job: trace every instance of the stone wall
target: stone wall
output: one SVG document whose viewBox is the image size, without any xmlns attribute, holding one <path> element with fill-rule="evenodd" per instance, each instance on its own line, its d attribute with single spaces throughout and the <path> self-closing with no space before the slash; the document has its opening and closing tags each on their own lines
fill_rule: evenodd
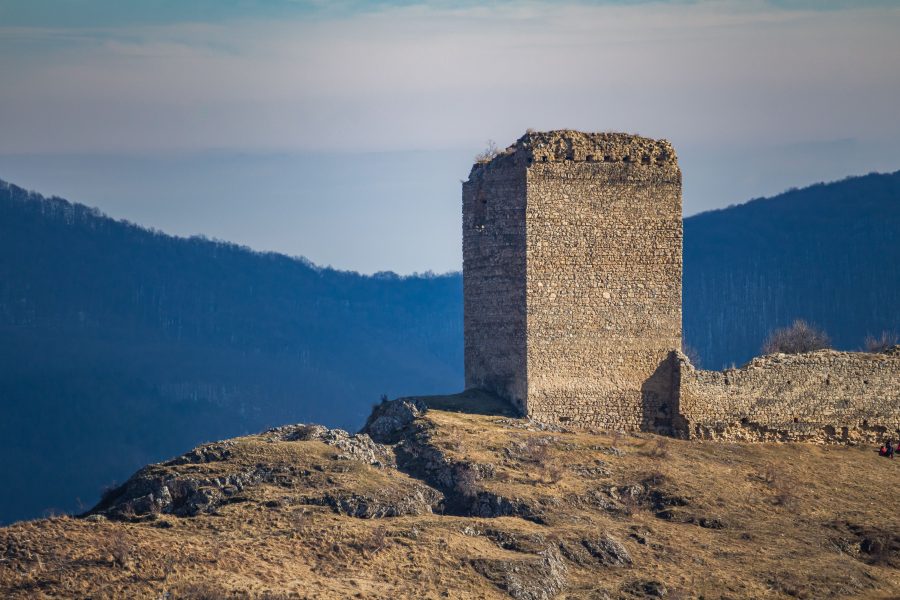
<svg viewBox="0 0 900 600">
<path fill-rule="evenodd" d="M 603 135 L 561 140 L 565 145 L 574 140 L 574 151 L 541 156 L 528 167 L 527 219 L 528 397 L 529 414 L 542 421 L 563 422 L 631 430 L 651 427 L 671 405 L 672 375 L 666 358 L 681 341 L 681 271 L 682 257 L 681 176 L 672 150 L 667 143 L 620 135 Z M 561 144 L 552 138 L 531 144 L 555 147 Z"/>
<path fill-rule="evenodd" d="M 696 370 L 681 353 L 674 357 L 680 378 L 680 413 L 684 419 L 684 430 L 690 438 L 751 441 L 807 441 L 841 443 L 879 443 L 886 437 L 900 438 L 900 346 L 883 353 L 859 353 L 828 350 L 796 355 L 777 354 L 756 358 L 742 368 L 719 372 Z"/>
<path fill-rule="evenodd" d="M 775 355 L 757 358 L 743 368 L 717 372 L 696 370 L 680 352 L 682 251 L 681 174 L 670 143 L 624 134 L 586 134 L 569 130 L 527 134 L 499 155 L 475 165 L 463 189 L 463 230 L 466 388 L 486 389 L 512 401 L 524 414 L 544 422 L 665 433 L 684 437 L 723 440 L 874 442 L 885 436 L 900 437 L 900 349 L 878 354 L 823 351 L 800 355 Z"/>
<path fill-rule="evenodd" d="M 681 176 L 675 155 L 669 143 L 623 134 L 586 134 L 569 130 L 527 134 L 490 162 L 476 165 L 463 187 L 466 336 L 466 387 L 485 387 L 515 401 L 531 417 L 548 422 L 562 422 L 632 430 L 652 426 L 663 428 L 671 417 L 673 376 L 667 356 L 681 344 Z"/>
<path fill-rule="evenodd" d="M 511 401 L 524 413 L 527 390 L 525 356 L 525 164 L 520 160 L 496 160 L 489 164 L 475 165 L 468 181 L 463 184 L 464 359 L 466 389 L 477 388 L 491 391 Z"/>
</svg>

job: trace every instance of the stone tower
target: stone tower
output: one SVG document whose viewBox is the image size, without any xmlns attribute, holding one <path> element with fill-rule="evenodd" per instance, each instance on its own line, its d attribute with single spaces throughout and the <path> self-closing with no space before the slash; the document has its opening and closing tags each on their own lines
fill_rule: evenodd
<svg viewBox="0 0 900 600">
<path fill-rule="evenodd" d="M 677 403 L 677 373 L 671 356 L 681 343 L 682 224 L 681 203 L 681 175 L 672 146 L 666 141 L 615 133 L 591 134 L 565 130 L 529 133 L 491 160 L 476 163 L 463 187 L 464 314 L 466 387 L 486 389 L 512 401 L 523 413 L 545 422 L 566 422 L 610 428 L 670 430 Z"/>
</svg>

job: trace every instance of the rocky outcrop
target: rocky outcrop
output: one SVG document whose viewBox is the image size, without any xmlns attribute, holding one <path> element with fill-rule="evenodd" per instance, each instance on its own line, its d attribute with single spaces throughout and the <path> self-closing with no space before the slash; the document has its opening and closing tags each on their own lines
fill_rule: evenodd
<svg viewBox="0 0 900 600">
<path fill-rule="evenodd" d="M 230 440 L 201 446 L 175 459 L 143 468 L 121 486 L 108 491 L 88 515 L 101 515 L 114 519 L 130 519 L 150 517 L 157 514 L 169 514 L 177 516 L 192 516 L 202 513 L 213 513 L 224 504 L 242 501 L 241 493 L 246 487 L 267 483 L 291 487 L 308 474 L 302 469 L 293 465 L 265 463 L 250 465 L 229 461 L 235 456 L 235 441 Z M 320 425 L 298 424 L 271 429 L 260 435 L 268 442 L 318 441 L 336 449 L 335 460 L 359 462 L 376 468 L 394 466 L 394 456 L 390 448 L 375 442 L 366 434 L 352 435 L 341 429 L 330 429 Z M 420 514 L 439 501 L 439 495 L 424 486 L 408 495 L 393 494 L 379 502 L 374 499 L 343 497 L 336 495 L 321 497 L 317 503 L 327 504 L 344 513 L 363 517 L 392 516 L 403 514 Z M 208 464 L 217 467 L 210 474 L 180 467 Z"/>
<path fill-rule="evenodd" d="M 406 428 L 418 417 L 423 415 L 427 409 L 423 400 L 416 398 L 403 398 L 392 401 L 384 400 L 374 407 L 364 426 L 361 430 L 361 434 L 366 434 L 376 441 L 382 443 L 396 443 Z"/>
<path fill-rule="evenodd" d="M 490 518 L 504 516 L 516 516 L 537 522 L 541 521 L 540 511 L 521 499 L 505 497 L 484 489 L 480 482 L 490 470 L 488 466 L 468 461 L 450 458 L 432 439 L 432 426 L 425 422 L 417 421 L 407 431 L 406 435 L 394 448 L 399 469 L 439 490 L 444 497 L 443 511 L 450 514 Z"/>
<path fill-rule="evenodd" d="M 263 466 L 215 477 L 190 476 L 167 470 L 163 465 L 151 465 L 141 470 L 121 486 L 106 493 L 99 503 L 89 514 L 100 514 L 112 519 L 130 519 L 158 514 L 172 514 L 178 516 L 192 516 L 202 513 L 214 512 L 217 507 L 237 497 L 246 486 L 256 484 L 273 477 L 279 469 Z"/>
<path fill-rule="evenodd" d="M 330 429 L 321 425 L 313 424 L 299 424 L 270 429 L 264 435 L 285 441 L 318 441 L 337 448 L 340 452 L 335 458 L 360 462 L 381 468 L 394 465 L 393 454 L 389 448 L 382 444 L 376 442 L 366 433 L 351 434 L 341 429 Z"/>
<path fill-rule="evenodd" d="M 432 513 L 433 507 L 441 504 L 443 497 L 439 492 L 426 486 L 417 486 L 414 490 L 399 492 L 395 490 L 385 489 L 373 494 L 361 494 L 353 492 L 330 492 L 320 497 L 306 498 L 302 500 L 302 504 L 329 506 L 338 514 L 365 519 L 399 517 L 404 516 L 414 516 Z"/>
<path fill-rule="evenodd" d="M 250 465 L 237 461 L 234 440 L 204 445 L 169 461 L 141 469 L 123 485 L 109 491 L 88 514 L 123 520 L 152 518 L 160 513 L 183 517 L 215 512 L 223 505 L 245 501 L 242 492 L 251 485 L 272 484 L 294 493 L 272 504 L 303 504 L 327 506 L 337 513 L 360 518 L 385 518 L 436 512 L 479 517 L 518 516 L 540 523 L 540 511 L 520 499 L 506 497 L 484 490 L 480 482 L 491 474 L 492 466 L 451 458 L 432 439 L 432 423 L 419 419 L 427 410 L 422 400 L 401 399 L 383 402 L 374 409 L 361 433 L 355 434 L 318 425 L 298 424 L 270 429 L 257 437 L 266 442 L 320 442 L 335 449 L 332 460 L 360 463 L 378 469 L 397 469 L 413 478 L 403 486 L 386 488 L 370 493 L 362 493 L 330 484 L 328 490 L 310 494 L 303 482 L 309 478 L 311 471 L 295 465 L 265 462 Z M 205 464 L 213 470 L 199 471 L 194 468 Z"/>
<path fill-rule="evenodd" d="M 566 586 L 567 568 L 559 553 L 553 548 L 548 548 L 533 556 L 509 560 L 491 559 L 474 559 L 471 564 L 478 572 L 517 600 L 551 600 Z"/>
<path fill-rule="evenodd" d="M 604 533 L 596 537 L 584 538 L 579 541 L 567 540 L 560 542 L 559 548 L 565 558 L 573 563 L 581 566 L 595 568 L 599 566 L 611 568 L 630 566 L 633 562 L 631 555 L 620 541 L 608 533 Z"/>
</svg>

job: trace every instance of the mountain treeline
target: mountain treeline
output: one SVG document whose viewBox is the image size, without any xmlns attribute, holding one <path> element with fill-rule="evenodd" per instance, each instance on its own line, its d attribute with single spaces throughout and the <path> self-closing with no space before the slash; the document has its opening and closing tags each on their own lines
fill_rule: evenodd
<svg viewBox="0 0 900 600">
<path fill-rule="evenodd" d="M 0 476 L 0 522 L 39 516 L 48 508 L 70 511 L 95 502 L 104 486 L 126 477 L 142 465 L 169 457 L 197 444 L 291 422 L 312 421 L 355 430 L 381 395 L 444 393 L 462 389 L 462 284 L 460 275 L 398 277 L 390 273 L 371 276 L 317 267 L 306 261 L 201 238 L 176 238 L 103 216 L 98 211 L 57 198 L 45 198 L 0 181 Z M 806 188 L 685 219 L 684 314 L 685 337 L 707 369 L 740 364 L 757 354 L 767 333 L 800 317 L 826 330 L 838 348 L 859 349 L 866 334 L 900 329 L 900 173 L 870 175 Z"/>
<path fill-rule="evenodd" d="M 789 325 L 796 319 L 803 319 L 825 330 L 837 349 L 862 350 L 866 335 L 878 336 L 885 331 L 900 334 L 900 171 L 890 174 L 873 174 L 789 191 L 775 197 L 752 200 L 747 203 L 689 217 L 684 222 L 683 324 L 687 343 L 698 351 L 703 367 L 713 369 L 743 364 L 759 353 L 764 340 L 773 329 Z"/>
<path fill-rule="evenodd" d="M 311 421 L 353 429 L 359 427 L 381 395 L 445 392 L 462 388 L 462 292 L 460 275 L 399 277 L 393 274 L 369 276 L 313 266 L 306 261 L 199 238 L 176 238 L 105 217 L 95 210 L 57 198 L 45 198 L 0 181 L 0 447 L 4 485 L 0 487 L 0 522 L 40 515 L 43 509 L 77 510 L 78 498 L 88 506 L 97 500 L 101 486 L 126 477 L 136 468 L 179 452 L 201 441 L 224 438 L 288 422 Z"/>
</svg>

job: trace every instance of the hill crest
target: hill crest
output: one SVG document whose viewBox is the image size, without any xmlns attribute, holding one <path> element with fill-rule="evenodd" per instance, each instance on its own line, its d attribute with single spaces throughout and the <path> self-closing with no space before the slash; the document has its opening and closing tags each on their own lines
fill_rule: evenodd
<svg viewBox="0 0 900 600">
<path fill-rule="evenodd" d="M 397 401 L 382 405 L 369 422 L 368 434 L 353 435 L 317 426 L 298 425 L 202 446 L 180 457 L 142 470 L 85 518 L 57 517 L 0 528 L 0 587 L 9 598 L 30 597 L 35 593 L 108 597 L 163 595 L 170 598 L 407 597 L 558 598 L 743 597 L 887 598 L 900 584 L 900 525 L 896 511 L 883 510 L 870 499 L 890 496 L 900 481 L 896 465 L 864 448 L 763 444 L 747 445 L 675 441 L 648 434 L 618 435 L 544 427 L 522 419 L 438 411 L 416 403 Z M 170 491 L 162 504 L 146 503 L 141 485 Z"/>
</svg>

